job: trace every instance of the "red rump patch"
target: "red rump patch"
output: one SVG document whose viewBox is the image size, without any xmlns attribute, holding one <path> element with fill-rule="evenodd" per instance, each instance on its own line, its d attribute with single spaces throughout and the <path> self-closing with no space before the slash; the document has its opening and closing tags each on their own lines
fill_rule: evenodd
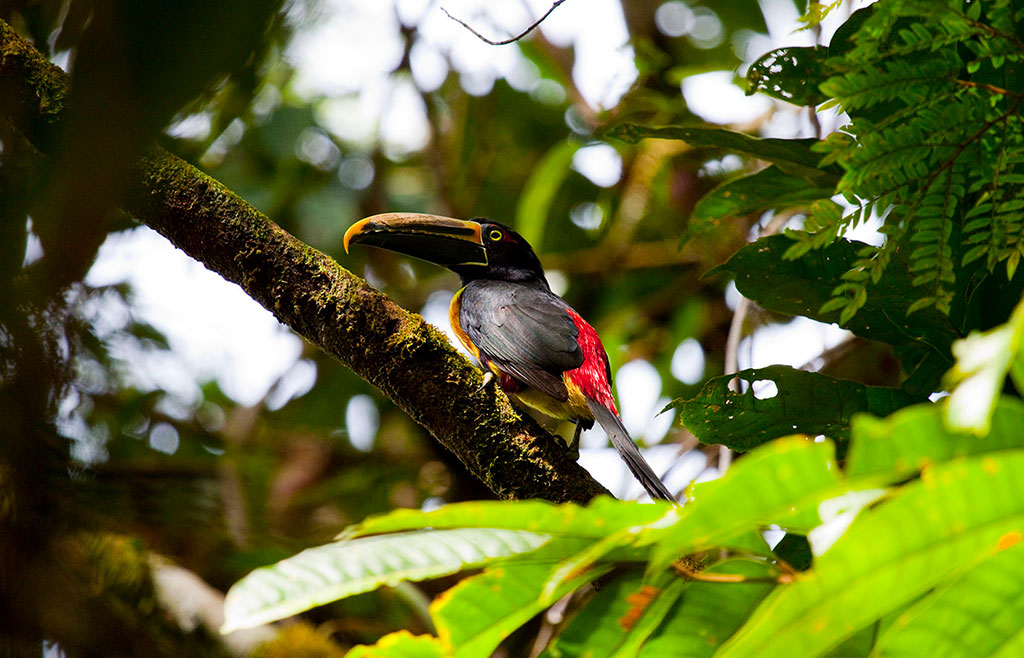
<svg viewBox="0 0 1024 658">
<path fill-rule="evenodd" d="M 582 365 L 565 373 L 574 384 L 588 397 L 596 401 L 603 406 L 618 414 L 611 391 L 611 386 L 608 376 L 608 370 L 609 364 L 606 352 L 594 328 L 572 309 L 567 309 L 567 312 L 573 320 L 579 331 L 577 340 L 584 355 L 584 360 Z"/>
<path fill-rule="evenodd" d="M 516 379 L 507 373 L 501 372 L 499 375 L 499 383 L 503 391 L 511 393 L 515 393 L 521 391 L 523 387 Z"/>
</svg>

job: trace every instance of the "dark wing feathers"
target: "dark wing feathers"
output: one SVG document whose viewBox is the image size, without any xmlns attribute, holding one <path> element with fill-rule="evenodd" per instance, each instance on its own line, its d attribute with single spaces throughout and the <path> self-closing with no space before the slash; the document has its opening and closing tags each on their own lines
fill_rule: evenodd
<svg viewBox="0 0 1024 658">
<path fill-rule="evenodd" d="M 548 291 L 520 284 L 490 280 L 477 280 L 468 284 L 461 295 L 459 320 L 463 330 L 477 347 L 483 360 L 487 360 L 525 384 L 563 401 L 569 396 L 561 373 L 582 366 L 584 356 L 577 339 L 579 331 L 567 310 L 569 306 L 561 298 Z M 616 414 L 589 398 L 587 404 L 596 421 L 603 427 L 623 460 L 651 497 L 674 501 L 674 497 L 646 462 Z"/>
<path fill-rule="evenodd" d="M 567 400 L 567 392 L 562 377 L 562 372 L 579 367 L 583 362 L 584 356 L 577 341 L 578 329 L 567 312 L 568 306 L 561 298 L 547 291 L 513 283 L 489 280 L 477 280 L 468 284 L 462 293 L 460 307 L 460 325 L 485 358 L 518 380 L 559 400 Z"/>
</svg>

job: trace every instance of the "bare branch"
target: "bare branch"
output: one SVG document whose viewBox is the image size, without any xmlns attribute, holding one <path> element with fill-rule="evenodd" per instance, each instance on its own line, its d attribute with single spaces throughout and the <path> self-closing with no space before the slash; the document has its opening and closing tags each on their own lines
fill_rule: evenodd
<svg viewBox="0 0 1024 658">
<path fill-rule="evenodd" d="M 454 16 L 450 13 L 442 6 L 441 11 L 452 20 L 459 24 L 482 41 L 490 45 L 496 46 L 507 45 L 515 42 L 525 37 L 535 29 L 558 7 L 567 0 L 555 0 L 551 7 L 538 19 L 524 30 L 517 35 L 501 41 L 494 41 L 484 36 L 460 18 Z"/>
</svg>

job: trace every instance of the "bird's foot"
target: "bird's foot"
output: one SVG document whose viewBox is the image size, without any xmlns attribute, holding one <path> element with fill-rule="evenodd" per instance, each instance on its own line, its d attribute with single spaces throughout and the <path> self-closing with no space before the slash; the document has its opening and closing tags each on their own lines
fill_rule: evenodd
<svg viewBox="0 0 1024 658">
<path fill-rule="evenodd" d="M 567 442 L 568 450 L 574 461 L 578 461 L 580 456 L 580 437 L 583 430 L 584 429 L 582 424 L 577 423 L 575 429 L 572 440 Z"/>
<path fill-rule="evenodd" d="M 579 447 L 579 433 L 578 428 L 571 441 L 559 434 L 553 434 L 554 438 L 560 443 L 564 444 L 566 452 L 573 461 L 578 461 L 580 456 Z"/>
<path fill-rule="evenodd" d="M 575 429 L 573 438 L 570 447 L 574 448 L 578 452 L 580 443 L 580 439 L 582 432 L 585 428 L 583 423 L 577 422 Z"/>
<path fill-rule="evenodd" d="M 580 456 L 579 448 L 579 444 L 577 443 L 570 442 L 560 435 L 554 434 L 555 438 L 562 442 L 564 442 L 566 446 L 566 452 L 573 461 L 578 461 Z"/>
</svg>

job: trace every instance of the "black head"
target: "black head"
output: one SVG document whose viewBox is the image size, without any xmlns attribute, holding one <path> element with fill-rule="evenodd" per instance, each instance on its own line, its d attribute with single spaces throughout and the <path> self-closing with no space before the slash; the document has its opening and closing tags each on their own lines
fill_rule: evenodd
<svg viewBox="0 0 1024 658">
<path fill-rule="evenodd" d="M 502 223 L 481 218 L 472 220 L 481 226 L 480 232 L 482 244 L 487 257 L 487 265 L 468 264 L 449 267 L 461 276 L 464 283 L 477 279 L 490 279 L 528 283 L 538 281 L 547 284 L 541 264 L 533 249 L 521 235 Z"/>
<path fill-rule="evenodd" d="M 356 223 L 345 233 L 344 244 L 347 252 L 350 243 L 362 243 L 402 253 L 444 266 L 460 275 L 464 284 L 476 279 L 487 279 L 518 282 L 548 287 L 539 259 L 524 238 L 506 225 L 486 219 L 460 220 L 432 215 L 405 213 L 390 213 L 371 217 Z"/>
</svg>

